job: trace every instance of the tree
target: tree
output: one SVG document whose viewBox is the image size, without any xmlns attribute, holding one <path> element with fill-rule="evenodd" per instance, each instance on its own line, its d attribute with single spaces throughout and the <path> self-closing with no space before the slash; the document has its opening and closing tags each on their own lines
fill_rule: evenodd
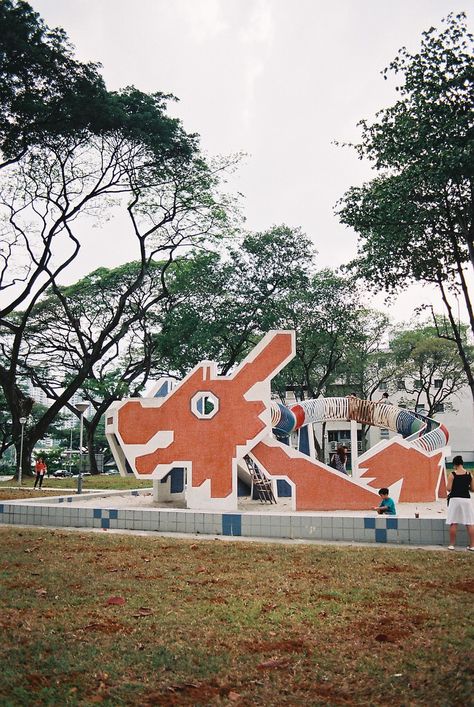
<svg viewBox="0 0 474 707">
<path fill-rule="evenodd" d="M 27 307 L 20 312 L 17 308 L 1 320 L 4 336 L 9 340 L 0 364 L 0 379 L 12 416 L 15 431 L 20 416 L 29 414 L 28 401 L 17 383 L 24 347 L 24 340 L 30 318 L 35 319 L 35 307 L 41 308 L 41 297 L 46 291 L 57 299 L 63 311 L 58 320 L 69 322 L 88 355 L 86 363 L 75 380 L 69 382 L 62 395 L 44 417 L 45 430 L 59 410 L 82 385 L 95 363 L 102 358 L 142 315 L 137 311 L 124 315 L 129 302 L 142 284 L 155 259 L 164 257 L 160 286 L 155 297 L 156 302 L 167 296 L 165 273 L 177 250 L 182 246 L 211 236 L 218 223 L 222 222 L 221 208 L 212 197 L 214 179 L 209 179 L 208 167 L 198 160 L 186 165 L 175 164 L 174 173 L 161 175 L 144 166 L 145 175 L 140 173 L 143 164 L 131 147 L 118 188 L 131 193 L 132 200 L 127 207 L 139 257 L 139 267 L 115 301 L 106 323 L 93 342 L 81 333 L 81 319 L 75 315 L 75 310 L 57 282 L 57 276 L 77 253 L 80 243 L 67 220 L 74 210 L 74 195 L 85 192 L 92 170 L 83 177 L 77 172 L 62 172 L 64 190 L 58 201 L 55 189 L 45 181 L 45 169 L 35 180 L 36 193 L 31 211 L 37 214 L 43 223 L 50 215 L 49 210 L 65 210 L 55 220 L 52 230 L 62 221 L 61 232 L 65 231 L 73 250 L 60 267 L 54 270 L 50 266 L 50 254 L 40 266 L 46 271 L 46 278 L 41 281 L 30 277 L 26 269 L 22 292 L 10 302 L 12 306 L 29 298 Z M 47 238 L 41 225 L 41 235 L 26 229 L 20 219 L 22 207 L 20 203 L 9 223 L 15 231 L 12 236 L 15 245 L 23 245 L 36 264 L 34 245 L 36 236 Z M 117 186 L 117 175 L 122 169 L 115 165 L 110 186 L 112 194 Z M 106 181 L 106 175 L 101 173 L 99 179 L 101 193 Z M 103 148 L 102 157 L 109 154 L 108 148 Z M 43 200 L 38 194 L 44 187 Z M 47 213 L 39 211 L 44 204 Z M 28 172 L 21 177 L 31 177 Z M 25 444 L 25 456 L 29 447 Z"/>
<path fill-rule="evenodd" d="M 84 399 L 90 401 L 94 411 L 92 419 L 83 418 L 90 455 L 91 471 L 97 471 L 94 446 L 94 435 L 103 413 L 113 401 L 127 394 L 136 394 L 146 381 L 152 365 L 153 341 L 148 330 L 147 313 L 167 297 L 163 282 L 164 271 L 168 265 L 167 261 L 150 263 L 139 287 L 121 305 L 121 299 L 135 281 L 142 268 L 141 262 L 131 263 L 112 270 L 101 268 L 72 286 L 56 288 L 38 302 L 26 321 L 17 358 L 16 369 L 22 380 L 43 391 L 52 403 L 43 415 L 29 423 L 24 443 L 31 446 L 46 433 L 63 406 L 78 414 L 70 401 L 72 391 L 79 391 Z M 16 336 L 6 334 L 1 342 L 3 360 L 11 362 L 15 356 Z M 11 320 L 22 319 L 24 313 L 18 312 Z M 117 309 L 121 310 L 121 316 L 116 323 Z M 83 381 L 78 389 L 77 380 Z M 96 344 L 102 342 L 96 350 Z"/>
<path fill-rule="evenodd" d="M 362 399 L 372 400 L 374 394 L 381 386 L 394 387 L 400 375 L 400 366 L 389 346 L 390 320 L 384 313 L 369 309 L 360 309 L 358 316 L 358 324 L 357 329 L 352 336 L 350 350 L 344 359 L 339 369 L 341 377 L 345 382 L 345 395 L 353 392 Z M 365 445 L 370 425 L 361 424 L 361 438 Z"/>
<path fill-rule="evenodd" d="M 277 393 L 283 401 L 287 390 L 293 390 L 297 400 L 313 399 L 326 394 L 339 377 L 344 374 L 344 362 L 350 355 L 352 341 L 358 330 L 358 319 L 360 311 L 359 296 L 353 282 L 330 270 L 326 269 L 312 273 L 306 287 L 291 292 L 278 303 L 279 317 L 278 324 L 279 328 L 295 329 L 296 333 L 296 354 L 294 358 L 272 382 Z M 323 423 L 322 441 L 314 434 L 316 452 L 319 458 L 324 458 L 324 437 L 325 423 Z"/>
<path fill-rule="evenodd" d="M 0 153 L 4 156 L 0 168 L 19 160 L 31 148 L 41 146 L 53 138 L 72 136 L 80 137 L 88 134 L 105 135 L 117 130 L 140 143 L 145 143 L 154 151 L 168 156 L 192 152 L 192 140 L 180 130 L 179 121 L 165 115 L 166 102 L 175 97 L 158 92 L 146 94 L 131 86 L 117 92 L 107 92 L 98 64 L 77 62 L 66 34 L 61 28 L 50 29 L 25 0 L 2 0 L 0 7 Z M 180 131 L 182 140 L 176 140 Z M 162 120 L 156 121 L 158 113 Z"/>
<path fill-rule="evenodd" d="M 305 288 L 289 292 L 286 298 L 278 303 L 279 313 L 278 327 L 296 330 L 296 356 L 274 381 L 280 390 L 280 396 L 284 397 L 284 390 L 290 388 L 294 390 L 298 399 L 316 398 L 323 394 L 333 381 L 343 362 L 350 352 L 352 339 L 357 334 L 360 309 L 358 292 L 353 282 L 329 269 L 325 269 L 312 274 Z"/>
<path fill-rule="evenodd" d="M 83 418 L 90 455 L 91 472 L 97 471 L 94 449 L 94 434 L 102 415 L 111 402 L 127 394 L 136 393 L 145 382 L 150 372 L 152 352 L 151 347 L 152 340 L 147 328 L 147 312 L 163 295 L 162 280 L 164 264 L 151 262 L 141 285 L 132 295 L 124 308 L 121 328 L 111 331 L 103 349 L 103 355 L 90 367 L 88 362 L 93 344 L 109 326 L 110 319 L 115 316 L 115 304 L 140 271 L 141 263 L 131 263 L 112 270 L 100 268 L 72 286 L 60 288 L 41 299 L 30 315 L 23 333 L 18 366 L 22 379 L 29 382 L 31 386 L 42 390 L 52 402 L 64 399 L 64 392 L 87 367 L 91 368 L 80 389 L 83 399 L 90 401 L 95 412 L 92 419 Z M 29 426 L 29 436 L 45 434 L 49 414 L 46 409 L 42 417 Z M 4 340 L 3 351 L 5 358 L 11 359 L 13 353 Z M 72 413 L 78 414 L 73 405 L 67 401 L 65 405 Z M 121 330 L 128 325 L 126 333 Z"/>
<path fill-rule="evenodd" d="M 11 419 L 3 392 L 0 388 L 0 459 L 3 458 L 8 449 L 10 449 L 14 443 L 12 423 Z"/>
<path fill-rule="evenodd" d="M 469 282 L 474 270 L 474 150 L 473 132 L 474 72 L 473 36 L 467 31 L 465 14 L 449 15 L 441 32 L 433 28 L 423 34 L 420 52 L 412 55 L 404 47 L 383 74 L 392 71 L 405 79 L 398 88 L 399 100 L 392 106 L 379 112 L 373 125 L 362 120 L 362 142 L 355 146 L 359 155 L 372 161 L 377 174 L 369 183 L 348 190 L 339 203 L 339 215 L 342 222 L 354 228 L 359 236 L 359 253 L 348 267 L 376 289 L 397 292 L 414 282 L 433 283 L 440 291 L 446 310 L 448 326 L 438 327 L 439 336 L 455 342 L 474 398 L 474 374 L 464 345 L 465 341 L 452 299 L 462 296 L 468 314 L 471 330 L 474 334 L 474 312 Z"/>
<path fill-rule="evenodd" d="M 6 459 L 9 451 L 11 459 L 15 453 L 18 455 L 18 451 L 21 445 L 21 432 L 19 438 L 15 439 L 13 432 L 13 427 L 9 410 L 3 393 L 0 388 L 0 460 Z M 30 415 L 25 432 L 28 436 L 28 427 L 35 424 L 44 414 L 47 408 L 43 405 L 37 402 L 33 402 L 31 408 Z M 56 436 L 61 436 L 63 420 L 62 415 L 58 415 L 48 429 L 46 434 Z M 10 466 L 14 466 L 10 462 Z"/>
<path fill-rule="evenodd" d="M 106 95 L 105 85 L 99 73 L 97 65 L 77 62 L 63 30 L 57 29 L 50 30 L 27 2 L 4 0 L 0 5 L 0 150 L 4 157 L 3 166 L 20 159 L 31 146 L 41 143 L 44 136 L 52 133 L 57 135 L 98 126 L 98 121 L 103 121 L 102 112 L 97 110 L 98 103 L 102 104 Z"/>
<path fill-rule="evenodd" d="M 155 374 L 182 376 L 203 359 L 217 361 L 221 373 L 226 373 L 255 345 L 262 334 L 273 328 L 296 329 L 297 337 L 296 357 L 273 382 L 274 389 L 284 398 L 286 388 L 291 387 L 302 397 L 318 397 L 334 377 L 339 362 L 351 350 L 351 342 L 358 330 L 359 302 L 354 283 L 328 270 L 315 272 L 314 255 L 310 242 L 299 231 L 280 226 L 258 234 L 248 234 L 238 248 L 231 249 L 223 259 L 218 253 L 195 253 L 175 261 L 170 271 L 170 297 L 156 325 L 156 353 L 160 368 Z"/>
<path fill-rule="evenodd" d="M 358 330 L 351 339 L 351 346 L 349 355 L 344 362 L 345 376 L 348 392 L 354 392 L 363 399 L 372 400 L 374 393 L 383 385 L 388 385 L 394 382 L 398 374 L 398 365 L 389 347 L 390 320 L 385 313 L 369 309 L 359 311 Z"/>
<path fill-rule="evenodd" d="M 448 400 L 466 384 L 466 378 L 463 366 L 453 342 L 441 339 L 437 335 L 436 328 L 425 324 L 413 329 L 400 330 L 392 339 L 390 345 L 391 350 L 403 373 L 404 387 L 407 394 L 414 397 L 410 400 L 405 398 L 402 400 L 415 410 L 421 403 L 426 410 L 426 414 L 430 417 L 434 416 L 442 404 Z M 465 349 L 472 361 L 472 347 L 466 342 L 466 327 L 463 331 Z"/>
<path fill-rule="evenodd" d="M 221 374 L 225 374 L 245 356 L 263 333 L 279 325 L 280 305 L 290 292 L 304 290 L 308 281 L 307 271 L 313 267 L 312 246 L 308 238 L 298 230 L 281 225 L 260 233 L 249 233 L 235 246 L 229 245 L 224 256 L 217 252 L 204 253 L 194 252 L 176 261 L 170 271 L 169 287 L 171 299 L 156 323 L 155 339 L 156 353 L 160 368 L 155 374 L 173 374 L 180 378 L 202 359 L 215 360 L 219 365 Z"/>
<path fill-rule="evenodd" d="M 163 261 L 161 284 L 155 298 L 157 302 L 167 296 L 165 273 L 180 247 L 201 243 L 218 234 L 226 219 L 225 203 L 216 192 L 221 166 L 208 165 L 199 153 L 196 136 L 186 134 L 178 120 L 166 116 L 166 97 L 161 94 L 146 95 L 132 87 L 114 95 L 104 92 L 93 76 L 104 117 L 100 124 L 58 120 L 54 122 L 55 111 L 51 110 L 51 121 L 36 129 L 37 116 L 33 115 L 30 126 L 22 114 L 27 95 L 23 65 L 32 67 L 32 76 L 37 76 L 31 92 L 39 91 L 37 99 L 53 105 L 60 92 L 55 89 L 52 96 L 42 94 L 46 76 L 43 64 L 38 68 L 27 49 L 16 58 L 14 37 L 9 44 L 12 58 L 1 66 L 13 89 L 4 101 L 0 124 L 4 126 L 6 136 L 2 148 L 6 157 L 0 180 L 0 291 L 2 298 L 0 317 L 0 381 L 11 416 L 13 437 L 18 440 L 20 433 L 19 418 L 30 414 L 32 403 L 19 384 L 30 318 L 34 321 L 43 296 L 56 297 L 61 310 L 58 321 L 68 321 L 84 353 L 84 364 L 39 422 L 28 429 L 22 463 L 27 473 L 32 445 L 42 435 L 59 411 L 82 386 L 95 366 L 142 316 L 128 307 L 155 260 Z M 58 283 L 82 248 L 80 230 L 114 209 L 124 211 L 129 220 L 131 240 L 130 248 L 140 265 L 115 301 L 104 326 L 93 341 L 81 329 L 84 318 L 75 316 L 75 310 Z M 64 44 L 66 35 L 49 32 L 25 3 L 8 2 L 5 8 L 18 10 L 17 16 L 37 24 L 32 31 L 38 43 L 37 52 L 53 50 L 59 67 L 73 65 L 71 71 L 83 71 Z M 25 129 L 15 134 L 17 120 Z M 94 115 L 100 110 L 96 103 Z"/>
</svg>

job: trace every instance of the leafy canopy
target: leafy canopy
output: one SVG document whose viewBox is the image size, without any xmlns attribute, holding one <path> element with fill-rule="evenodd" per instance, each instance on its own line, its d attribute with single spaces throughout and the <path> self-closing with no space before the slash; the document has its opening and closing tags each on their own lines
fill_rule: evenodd
<svg viewBox="0 0 474 707">
<path fill-rule="evenodd" d="M 167 157 L 191 153 L 196 144 L 196 136 L 186 135 L 179 125 L 179 121 L 165 115 L 166 102 L 174 96 L 158 93 L 146 94 L 131 86 L 117 92 L 107 91 L 97 63 L 83 63 L 75 59 L 73 49 L 63 29 L 58 28 L 50 29 L 28 3 L 21 0 L 3 0 L 0 4 L 0 149 L 6 160 L 15 160 L 31 146 L 41 144 L 48 138 L 87 132 L 97 135 L 119 130 L 124 137 L 146 144 L 154 153 Z"/>
<path fill-rule="evenodd" d="M 362 142 L 355 146 L 359 155 L 372 161 L 378 174 L 374 179 L 360 187 L 351 187 L 339 203 L 339 215 L 342 222 L 354 228 L 360 236 L 358 257 L 348 266 L 375 288 L 394 292 L 417 280 L 437 283 L 446 282 L 462 286 L 462 266 L 470 260 L 474 265 L 472 191 L 474 172 L 474 80 L 473 37 L 467 30 L 464 14 L 447 17 L 443 31 L 432 28 L 423 34 L 420 52 L 412 55 L 405 47 L 383 73 L 393 72 L 403 78 L 398 90 L 400 98 L 394 105 L 379 112 L 373 125 L 361 120 Z"/>
</svg>

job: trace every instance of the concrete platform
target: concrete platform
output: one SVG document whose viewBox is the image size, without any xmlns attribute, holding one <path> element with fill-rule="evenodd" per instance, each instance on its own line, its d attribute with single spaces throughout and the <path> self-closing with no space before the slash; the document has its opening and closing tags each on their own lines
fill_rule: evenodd
<svg viewBox="0 0 474 707">
<path fill-rule="evenodd" d="M 184 505 L 177 503 L 154 503 L 151 489 L 149 490 L 141 490 L 138 495 L 130 495 L 134 492 L 113 492 L 89 491 L 87 495 L 74 496 L 74 504 L 83 507 L 94 505 L 95 499 L 100 496 L 103 500 L 100 504 L 104 507 L 132 507 L 142 509 L 183 509 Z M 262 503 L 257 500 L 252 500 L 248 497 L 241 497 L 238 506 L 239 512 L 276 513 L 293 514 L 300 516 L 323 515 L 329 515 L 362 517 L 376 514 L 369 510 L 351 511 L 342 510 L 332 511 L 310 511 L 292 512 L 290 500 L 280 499 L 276 504 Z M 441 500 L 428 503 L 416 504 L 405 503 L 397 505 L 397 518 L 414 518 L 417 512 L 420 517 L 427 518 L 446 517 L 446 500 Z M 204 510 L 199 512 L 209 512 Z"/>
</svg>

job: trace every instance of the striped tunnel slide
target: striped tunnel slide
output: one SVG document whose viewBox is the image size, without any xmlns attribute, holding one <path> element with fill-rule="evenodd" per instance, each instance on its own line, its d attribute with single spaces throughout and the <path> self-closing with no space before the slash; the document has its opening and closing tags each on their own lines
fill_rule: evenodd
<svg viewBox="0 0 474 707">
<path fill-rule="evenodd" d="M 303 401 L 288 407 L 274 401 L 271 405 L 272 427 L 275 434 L 280 435 L 287 435 L 308 424 L 332 420 L 345 421 L 354 420 L 359 423 L 385 428 L 398 433 L 415 447 L 428 451 L 433 451 L 444 447 L 448 444 L 449 434 L 447 428 L 441 423 L 424 415 L 390 404 L 375 402 L 358 398 L 354 396 L 346 397 L 325 397 Z"/>
</svg>

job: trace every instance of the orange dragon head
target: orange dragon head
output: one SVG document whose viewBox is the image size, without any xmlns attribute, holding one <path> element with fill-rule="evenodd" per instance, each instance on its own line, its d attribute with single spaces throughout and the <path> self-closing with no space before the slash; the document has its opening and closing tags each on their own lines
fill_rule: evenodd
<svg viewBox="0 0 474 707">
<path fill-rule="evenodd" d="M 106 431 L 117 461 L 124 472 L 125 458 L 137 478 L 161 479 L 174 467 L 186 467 L 188 487 L 197 488 L 209 481 L 209 497 L 223 499 L 236 492 L 237 476 L 237 460 L 241 458 L 271 431 L 270 404 L 270 381 L 294 355 L 294 332 L 269 332 L 233 373 L 227 376 L 217 376 L 215 363 L 202 362 L 173 390 L 164 398 L 129 399 L 112 404 L 106 415 Z"/>
</svg>

